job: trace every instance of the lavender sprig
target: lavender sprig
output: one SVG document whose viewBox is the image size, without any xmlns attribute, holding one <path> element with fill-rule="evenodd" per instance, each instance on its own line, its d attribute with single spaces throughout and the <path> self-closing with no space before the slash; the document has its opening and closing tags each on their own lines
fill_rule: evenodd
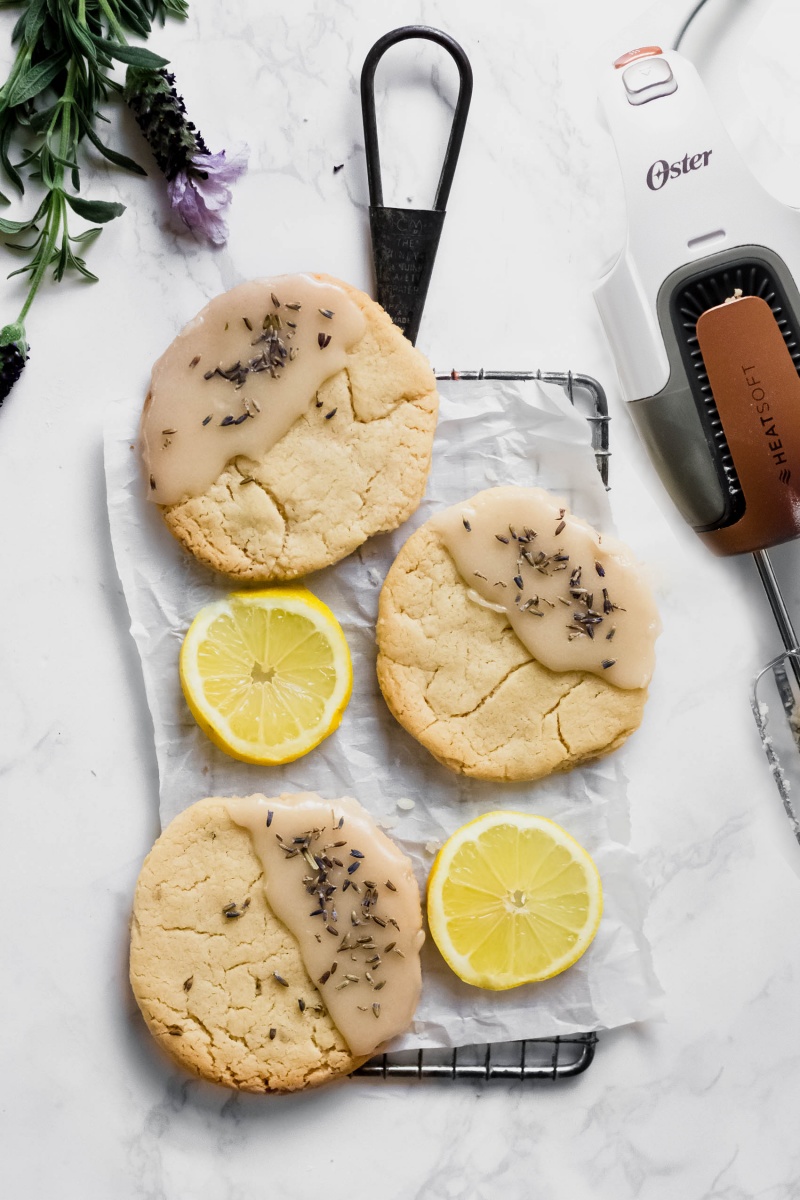
<svg viewBox="0 0 800 1200">
<path fill-rule="evenodd" d="M 22 220 L 0 219 L 0 236 L 9 250 L 27 259 L 15 274 L 28 275 L 28 291 L 15 323 L 0 330 L 0 404 L 18 379 L 29 357 L 25 321 L 38 290 L 48 273 L 57 282 L 69 274 L 96 281 L 82 255 L 104 225 L 125 211 L 121 203 L 90 199 L 80 194 L 80 149 L 85 140 L 114 165 L 144 176 L 143 167 L 104 142 L 96 130 L 103 105 L 124 90 L 112 73 L 117 62 L 130 68 L 126 96 L 150 139 L 157 127 L 161 132 L 163 154 L 157 160 L 167 176 L 170 202 L 188 224 L 216 242 L 225 241 L 225 211 L 230 201 L 229 185 L 245 168 L 244 155 L 210 154 L 163 69 L 168 62 L 144 47 L 128 44 L 127 34 L 148 38 L 153 21 L 186 16 L 187 0 L 0 0 L 0 6 L 17 6 L 21 11 L 11 39 L 17 53 L 5 83 L 0 88 L 0 173 L 22 195 L 28 178 L 40 185 L 43 193 L 35 210 Z M 69 231 L 74 215 L 90 223 L 79 235 Z M 20 161 L 12 163 L 12 153 L 19 148 Z M 135 80 L 143 94 L 137 102 Z M 9 199 L 0 192 L 0 205 Z"/>
<path fill-rule="evenodd" d="M 28 275 L 27 293 L 15 323 L 0 330 L 0 403 L 18 380 L 29 354 L 24 323 L 38 290 L 48 273 L 57 281 L 72 273 L 93 282 L 95 278 L 82 257 L 85 247 L 99 235 L 102 225 L 123 213 L 123 204 L 86 198 L 80 194 L 80 148 L 85 139 L 116 166 L 144 175 L 142 167 L 103 142 L 96 130 L 100 107 L 122 89 L 112 76 L 115 61 L 156 70 L 167 62 L 144 47 L 128 45 L 126 33 L 147 38 L 153 20 L 185 15 L 186 0 L 38 0 L 10 0 L 22 11 L 11 35 L 16 57 L 0 90 L 0 173 L 23 196 L 28 179 L 35 181 L 41 193 L 34 210 L 21 220 L 0 219 L 0 235 L 9 250 L 27 259 L 15 274 Z M 88 228 L 76 235 L 69 229 L 74 215 L 90 223 Z M 8 197 L 0 193 L 0 203 L 8 203 Z"/>
<path fill-rule="evenodd" d="M 195 124 L 188 119 L 183 98 L 176 92 L 174 75 L 163 69 L 145 70 L 132 66 L 127 71 L 124 96 L 152 150 L 155 160 L 167 179 L 170 204 L 188 227 L 220 245 L 227 239 L 225 214 L 231 202 L 230 186 L 247 168 L 247 151 L 242 148 L 229 157 L 225 150 L 212 154 Z"/>
</svg>

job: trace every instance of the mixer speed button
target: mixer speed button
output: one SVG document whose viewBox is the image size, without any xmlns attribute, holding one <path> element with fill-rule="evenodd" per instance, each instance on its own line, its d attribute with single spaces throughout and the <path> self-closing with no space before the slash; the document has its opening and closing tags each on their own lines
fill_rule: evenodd
<svg viewBox="0 0 800 1200">
<path fill-rule="evenodd" d="M 674 93 L 677 89 L 677 84 L 667 60 L 659 57 L 649 57 L 633 63 L 624 70 L 622 76 L 627 95 L 628 102 L 633 105 L 639 105 Z"/>
</svg>

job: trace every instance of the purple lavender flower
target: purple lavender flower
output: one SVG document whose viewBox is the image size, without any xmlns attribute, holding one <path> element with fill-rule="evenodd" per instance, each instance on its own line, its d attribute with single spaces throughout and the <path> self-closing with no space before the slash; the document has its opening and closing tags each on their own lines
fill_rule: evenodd
<svg viewBox="0 0 800 1200">
<path fill-rule="evenodd" d="M 230 185 L 247 169 L 247 148 L 239 148 L 228 157 L 225 151 L 212 153 L 194 124 L 187 117 L 184 103 L 174 86 L 174 76 L 163 70 L 149 70 L 130 66 L 126 75 L 125 98 L 150 146 L 156 160 L 167 179 L 171 205 L 188 227 L 220 245 L 227 237 L 226 211 L 231 201 Z"/>
<path fill-rule="evenodd" d="M 200 233 L 216 244 L 224 244 L 228 232 L 225 214 L 232 199 L 230 185 L 246 171 L 248 156 L 247 148 L 240 148 L 228 158 L 224 150 L 216 154 L 202 153 L 191 159 L 186 169 L 180 171 L 168 184 L 167 189 L 171 205 L 188 227 Z"/>
</svg>

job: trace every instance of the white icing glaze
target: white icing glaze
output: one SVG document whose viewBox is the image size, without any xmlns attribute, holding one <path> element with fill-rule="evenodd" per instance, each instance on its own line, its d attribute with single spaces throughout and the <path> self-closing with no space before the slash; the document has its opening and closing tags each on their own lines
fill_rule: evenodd
<svg viewBox="0 0 800 1200">
<path fill-rule="evenodd" d="M 249 831 L 264 871 L 264 886 L 269 907 L 297 939 L 301 957 L 332 1018 L 354 1055 L 368 1054 L 408 1027 L 419 999 L 421 984 L 419 953 L 424 940 L 419 891 L 409 860 L 354 799 L 344 798 L 328 802 L 311 793 L 268 799 L 262 796 L 229 799 L 225 803 L 232 820 Z M 314 855 L 327 855 L 332 866 L 323 866 L 326 879 L 322 894 L 303 880 L 318 880 L 319 868 L 311 865 Z M 326 898 L 324 888 L 333 886 L 335 890 Z M 311 834 L 310 842 L 293 842 Z"/>
<path fill-rule="evenodd" d="M 447 509 L 432 520 L 475 602 L 505 614 L 518 637 L 535 658 L 553 671 L 587 671 L 623 689 L 646 687 L 653 672 L 655 639 L 661 627 L 652 594 L 629 550 L 615 539 L 601 535 L 567 511 L 563 504 L 544 490 L 533 488 L 502 487 L 486 490 L 469 501 Z"/>
<path fill-rule="evenodd" d="M 141 443 L 150 500 L 166 506 L 203 493 L 219 476 L 228 462 L 239 455 L 260 459 L 309 407 L 322 383 L 345 366 L 348 349 L 362 337 L 367 323 L 360 309 L 342 289 L 304 274 L 249 281 L 215 298 L 182 330 L 155 365 L 141 423 Z"/>
</svg>

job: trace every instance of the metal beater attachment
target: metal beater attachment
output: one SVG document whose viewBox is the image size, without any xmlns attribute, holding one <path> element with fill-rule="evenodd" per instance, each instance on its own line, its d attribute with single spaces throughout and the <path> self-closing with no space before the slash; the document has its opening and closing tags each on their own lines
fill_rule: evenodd
<svg viewBox="0 0 800 1200">
<path fill-rule="evenodd" d="M 798 779 L 798 772 L 793 768 L 800 745 L 800 649 L 798 639 L 767 551 L 759 550 L 753 556 L 782 640 L 786 650 L 765 666 L 755 678 L 751 691 L 751 705 L 766 756 L 796 840 L 800 843 L 800 822 L 791 793 L 792 778 Z"/>
</svg>

